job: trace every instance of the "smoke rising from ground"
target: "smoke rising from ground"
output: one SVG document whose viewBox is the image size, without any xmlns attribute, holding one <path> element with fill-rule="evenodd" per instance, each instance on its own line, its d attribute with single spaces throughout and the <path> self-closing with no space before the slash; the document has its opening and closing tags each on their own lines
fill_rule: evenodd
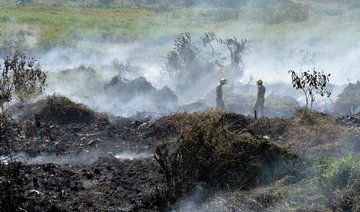
<svg viewBox="0 0 360 212">
<path fill-rule="evenodd" d="M 39 155 L 33 156 L 31 154 L 24 152 L 13 155 L 9 156 L 0 156 L 0 161 L 6 164 L 11 160 L 16 161 L 23 162 L 29 164 L 46 164 L 51 163 L 61 165 L 73 165 L 88 164 L 92 163 L 96 161 L 101 157 L 107 156 L 111 155 L 120 160 L 135 160 L 149 158 L 152 156 L 151 153 L 145 153 L 147 152 L 140 153 L 136 153 L 128 151 L 121 152 L 119 153 L 103 152 L 102 149 L 93 149 L 91 150 L 83 151 L 79 153 L 72 154 L 62 155 L 51 154 L 43 153 Z"/>
<path fill-rule="evenodd" d="M 188 104 L 199 100 L 205 97 L 212 92 L 218 80 L 219 76 L 214 75 L 204 76 L 200 79 L 192 84 L 192 88 L 183 91 L 177 90 L 176 85 L 177 81 L 164 74 L 162 70 L 163 62 L 167 51 L 161 48 L 167 49 L 173 43 L 169 42 L 159 46 L 144 46 L 140 43 L 128 44 L 124 44 L 125 48 L 121 45 L 109 48 L 104 48 L 100 51 L 82 50 L 75 48 L 70 49 L 66 48 L 61 48 L 53 49 L 39 57 L 39 61 L 43 68 L 51 73 L 83 66 L 94 68 L 97 74 L 97 78 L 101 83 L 96 82 L 97 87 L 89 86 L 89 82 L 79 74 L 78 84 L 71 86 L 62 83 L 52 82 L 47 90 L 47 94 L 51 95 L 52 93 L 62 94 L 82 103 L 91 103 L 82 97 L 81 90 L 91 91 L 88 89 L 94 89 L 93 93 L 98 97 L 94 103 L 93 108 L 99 108 L 104 107 L 106 111 L 110 111 L 114 114 L 119 115 L 124 115 L 124 112 L 117 112 L 113 105 L 126 109 L 141 111 L 144 108 L 134 107 L 134 105 L 139 106 L 142 100 L 138 101 L 134 100 L 133 104 L 127 105 L 120 102 L 108 101 L 102 97 L 102 87 L 112 79 L 117 73 L 111 66 L 113 60 L 117 59 L 121 62 L 141 67 L 144 70 L 140 73 L 127 73 L 128 78 L 133 79 L 139 76 L 144 76 L 155 87 L 159 89 L 166 85 L 178 95 L 180 104 Z M 249 82 L 251 76 L 254 80 L 252 83 L 258 79 L 263 79 L 266 85 L 268 86 L 274 83 L 281 83 L 290 84 L 290 77 L 288 71 L 293 69 L 298 71 L 303 70 L 311 70 L 315 68 L 331 74 L 330 83 L 340 86 L 348 83 L 348 81 L 355 82 L 359 78 L 357 69 L 360 65 L 356 59 L 360 52 L 358 48 L 352 47 L 342 46 L 336 43 L 327 43 L 327 47 L 333 45 L 332 49 L 336 49 L 340 52 L 332 52 L 326 53 L 315 49 L 323 49 L 323 43 L 311 45 L 311 43 L 304 41 L 299 41 L 299 48 L 293 48 L 288 44 L 292 41 L 282 40 L 282 47 L 270 47 L 263 43 L 259 43 L 255 40 L 252 44 L 251 54 L 245 56 L 245 65 L 244 74 L 235 78 L 228 76 L 225 72 L 224 76 L 229 78 L 229 84 L 236 87 Z M 288 95 L 298 98 L 302 95 L 294 96 L 294 92 L 289 84 L 288 89 L 284 87 L 287 92 L 278 90 L 274 90 L 274 94 Z M 157 51 L 162 52 L 157 55 L 152 57 L 148 57 L 152 51 Z M 331 97 L 334 102 L 337 96 L 335 94 L 340 92 L 335 92 Z M 109 103 L 104 106 L 103 102 Z M 141 52 L 142 48 L 146 51 Z"/>
<path fill-rule="evenodd" d="M 140 73 L 128 73 L 125 77 L 132 79 L 143 75 L 157 90 L 167 85 L 179 98 L 179 107 L 207 98 L 207 107 L 212 107 L 216 100 L 209 101 L 211 94 L 215 100 L 214 89 L 220 77 L 227 77 L 230 86 L 238 92 L 247 92 L 240 89 L 241 84 L 253 83 L 258 79 L 262 79 L 269 89 L 267 95 L 288 95 L 302 102 L 301 93 L 291 89 L 290 82 L 289 70 L 311 70 L 315 68 L 331 74 L 330 82 L 336 86 L 330 101 L 335 101 L 343 85 L 349 82 L 356 82 L 360 77 L 357 69 L 360 65 L 358 58 L 360 54 L 360 42 L 357 38 L 359 28 L 355 21 L 350 20 L 352 11 L 345 11 L 336 15 L 323 15 L 331 12 L 319 10 L 314 3 L 304 6 L 298 3 L 294 10 L 288 12 L 281 2 L 272 5 L 267 1 L 243 1 L 237 5 L 239 11 L 229 2 L 223 2 L 221 7 L 214 7 L 200 4 L 207 1 L 188 2 L 192 5 L 200 5 L 195 9 L 196 13 L 187 17 L 189 19 L 203 19 L 218 23 L 219 27 L 214 29 L 209 25 L 207 32 L 213 32 L 223 38 L 237 37 L 239 39 L 245 38 L 251 40 L 250 54 L 244 55 L 244 74 L 232 75 L 225 72 L 218 74 L 202 76 L 193 82 L 188 83 L 188 89 L 177 89 L 178 79 L 172 78 L 163 72 L 163 66 L 167 53 L 174 48 L 174 41 L 179 33 L 188 31 L 195 36 L 204 32 L 185 30 L 178 26 L 169 26 L 169 34 L 165 36 L 155 36 L 149 35 L 138 40 L 114 43 L 105 38 L 88 40 L 84 37 L 71 47 L 57 47 L 35 56 L 44 69 L 52 73 L 83 66 L 93 68 L 96 72 L 96 80 L 91 81 L 84 75 L 76 75 L 78 84 L 70 84 L 63 80 L 52 80 L 45 94 L 51 95 L 55 93 L 65 95 L 76 101 L 90 105 L 94 109 L 119 115 L 134 115 L 130 111 L 141 111 L 149 108 L 152 100 L 146 100 L 146 97 L 140 96 L 129 103 L 125 103 L 103 95 L 103 88 L 118 72 L 111 66 L 115 58 L 122 63 L 126 63 L 143 68 Z M 26 40 L 36 43 L 36 34 L 25 35 Z M 174 107 L 163 111 L 168 112 L 176 112 L 178 108 Z M 275 84 L 284 84 L 281 89 L 270 87 Z M 267 8 L 274 13 L 257 13 Z M 230 12 L 230 17 L 224 15 L 225 12 Z M 174 16 L 180 15 L 183 19 L 180 13 L 174 12 Z M 228 10 L 226 6 L 230 6 L 234 10 Z M 142 102 L 147 102 L 146 106 L 141 106 Z M 277 17 L 278 13 L 285 17 Z M 154 112 L 161 113 L 157 108 Z M 253 81 L 248 80 L 253 77 Z M 161 23 L 160 18 L 157 22 Z"/>
</svg>

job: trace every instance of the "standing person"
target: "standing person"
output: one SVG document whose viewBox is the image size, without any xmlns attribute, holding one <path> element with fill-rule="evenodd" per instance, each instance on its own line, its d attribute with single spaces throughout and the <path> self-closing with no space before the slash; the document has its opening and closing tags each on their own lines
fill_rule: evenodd
<svg viewBox="0 0 360 212">
<path fill-rule="evenodd" d="M 223 99 L 223 93 L 222 86 L 226 84 L 227 83 L 227 79 L 225 78 L 221 78 L 219 83 L 217 84 L 216 89 L 216 107 L 215 109 L 219 111 L 224 111 L 225 109 L 225 107 Z"/>
<path fill-rule="evenodd" d="M 262 117 L 264 114 L 264 103 L 265 99 L 264 98 L 266 90 L 264 86 L 263 87 L 263 82 L 260 78 L 256 83 L 258 87 L 257 98 L 256 102 L 253 108 L 254 112 L 255 118 L 257 118 L 257 116 Z"/>
</svg>

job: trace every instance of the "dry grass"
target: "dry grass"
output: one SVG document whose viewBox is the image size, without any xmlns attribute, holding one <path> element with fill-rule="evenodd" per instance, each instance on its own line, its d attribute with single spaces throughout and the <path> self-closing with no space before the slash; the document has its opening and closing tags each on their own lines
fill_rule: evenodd
<svg viewBox="0 0 360 212">
<path fill-rule="evenodd" d="M 44 122 L 52 122 L 61 124 L 80 123 L 90 123 L 96 120 L 103 120 L 108 119 L 106 115 L 102 113 L 97 113 L 90 109 L 86 106 L 82 104 L 77 104 L 65 97 L 61 96 L 48 96 L 46 99 L 42 100 L 38 103 L 38 106 L 34 109 L 32 119 L 39 119 Z"/>
<path fill-rule="evenodd" d="M 276 118 L 264 118 L 254 119 L 240 114 L 229 112 L 220 112 L 213 110 L 208 110 L 204 111 L 190 113 L 179 113 L 163 117 L 158 120 L 154 125 L 156 133 L 155 134 L 162 138 L 169 136 L 179 136 L 183 130 L 190 126 L 194 123 L 199 122 L 213 121 L 224 126 L 229 130 L 238 133 L 243 131 L 250 132 L 258 136 L 267 137 L 276 140 L 282 137 L 288 130 L 289 125 L 290 121 L 286 119 Z"/>
<path fill-rule="evenodd" d="M 174 147 L 174 143 L 164 143 L 158 146 L 156 150 L 156 157 L 165 174 L 167 185 L 163 194 L 164 198 L 168 201 L 172 201 L 185 194 L 198 182 L 204 182 L 212 187 L 226 189 L 249 189 L 261 185 L 268 184 L 293 172 L 291 168 L 296 157 L 286 149 L 264 138 L 256 136 L 247 129 L 245 125 L 247 120 L 244 116 L 231 113 L 221 113 L 213 111 L 205 111 L 192 114 L 183 114 L 181 123 L 190 123 L 181 129 L 181 134 Z"/>
<path fill-rule="evenodd" d="M 254 119 L 237 114 L 209 110 L 192 114 L 177 114 L 160 119 L 157 126 L 171 126 L 170 131 L 178 133 L 179 137 L 176 142 L 160 144 L 157 149 L 157 157 L 167 178 L 167 186 L 161 190 L 164 199 L 170 202 L 186 194 L 199 182 L 203 182 L 207 185 L 227 191 L 224 197 L 215 196 L 207 200 L 201 207 L 210 209 L 229 210 L 238 210 L 301 211 L 328 211 L 340 209 L 356 210 L 358 208 L 357 185 L 353 179 L 344 174 L 351 169 L 352 176 L 358 173 L 356 158 L 359 154 L 359 142 L 360 130 L 355 127 L 351 127 L 338 124 L 335 119 L 324 113 L 298 111 L 294 117 L 290 119 L 264 118 Z M 337 159 L 351 151 L 355 152 L 353 160 L 345 160 L 344 165 L 331 169 L 331 164 L 337 164 Z M 286 145 L 300 156 L 300 160 L 284 147 Z M 349 183 L 340 189 L 338 178 Z"/>
<path fill-rule="evenodd" d="M 284 119 L 276 118 L 261 118 L 259 119 L 249 120 L 247 127 L 258 136 L 266 136 L 270 138 L 275 140 L 279 139 L 287 132 L 289 124 L 289 121 Z"/>
<path fill-rule="evenodd" d="M 244 115 L 227 112 L 220 112 L 213 110 L 205 110 L 207 111 L 202 111 L 191 113 L 179 113 L 167 116 L 161 118 L 154 124 L 155 134 L 159 137 L 176 137 L 180 135 L 182 131 L 183 131 L 190 126 L 195 123 L 212 122 L 221 124 L 225 125 L 234 129 L 238 129 L 238 130 L 242 128 L 246 125 L 247 121 L 246 117 Z"/>
<path fill-rule="evenodd" d="M 299 111 L 290 122 L 288 128 L 284 141 L 292 147 L 296 152 L 316 156 L 330 156 L 343 155 L 350 151 L 354 150 L 359 147 L 360 130 L 356 128 L 352 128 L 337 124 L 335 120 L 326 114 L 310 112 L 304 113 Z"/>
</svg>

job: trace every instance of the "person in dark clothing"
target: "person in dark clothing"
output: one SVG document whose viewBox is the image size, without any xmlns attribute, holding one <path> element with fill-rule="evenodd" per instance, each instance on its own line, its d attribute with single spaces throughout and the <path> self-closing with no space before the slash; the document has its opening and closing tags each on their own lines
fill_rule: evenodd
<svg viewBox="0 0 360 212">
<path fill-rule="evenodd" d="M 225 109 L 225 107 L 223 99 L 223 95 L 222 86 L 226 84 L 227 83 L 227 79 L 225 78 L 221 78 L 219 83 L 217 84 L 216 89 L 216 108 L 214 108 L 218 111 L 224 111 Z"/>
<path fill-rule="evenodd" d="M 258 116 L 261 117 L 264 115 L 264 104 L 265 98 L 264 98 L 266 90 L 264 86 L 263 85 L 263 81 L 260 79 L 256 82 L 258 87 L 257 98 L 257 99 L 253 108 L 255 117 L 256 119 Z"/>
</svg>

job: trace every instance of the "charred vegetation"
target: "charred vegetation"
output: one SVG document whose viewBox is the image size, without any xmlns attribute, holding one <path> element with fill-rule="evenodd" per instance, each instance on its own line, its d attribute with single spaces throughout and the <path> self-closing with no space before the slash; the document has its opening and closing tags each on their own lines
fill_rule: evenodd
<svg viewBox="0 0 360 212">
<path fill-rule="evenodd" d="M 155 157 L 164 172 L 167 186 L 162 188 L 161 195 L 164 200 L 171 203 L 177 199 L 183 197 L 198 183 L 204 183 L 212 188 L 232 190 L 241 189 L 247 190 L 261 185 L 265 185 L 294 172 L 292 167 L 296 160 L 296 156 L 286 149 L 264 138 L 256 136 L 246 126 L 247 119 L 238 115 L 229 113 L 221 113 L 211 111 L 190 115 L 191 122 L 183 128 L 177 142 L 163 143 L 157 147 Z M 273 169 L 273 173 L 268 171 Z"/>
</svg>

